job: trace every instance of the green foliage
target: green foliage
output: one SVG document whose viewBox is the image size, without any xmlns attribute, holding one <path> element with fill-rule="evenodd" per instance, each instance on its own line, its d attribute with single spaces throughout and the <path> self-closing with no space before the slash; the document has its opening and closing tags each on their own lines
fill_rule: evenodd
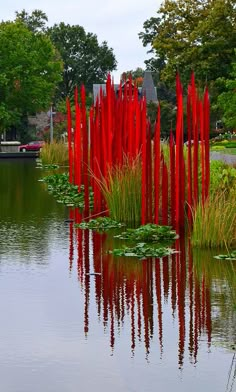
<svg viewBox="0 0 236 392">
<path fill-rule="evenodd" d="M 124 248 L 111 250 L 107 253 L 113 254 L 115 256 L 136 257 L 142 260 L 149 258 L 161 258 L 167 256 L 171 254 L 176 253 L 176 251 L 170 248 L 164 247 L 159 247 L 149 246 L 145 243 L 138 243 L 137 245 L 133 247 L 128 247 L 126 246 L 122 247 Z"/>
<path fill-rule="evenodd" d="M 39 33 L 37 34 L 32 33 L 22 22 L 2 22 L 0 25 L 0 46 L 1 50 L 0 63 L 0 120 L 2 129 L 7 127 L 19 125 L 22 117 L 48 108 L 54 94 L 56 86 L 61 78 L 61 62 L 49 38 Z"/>
<path fill-rule="evenodd" d="M 178 238 L 175 231 L 170 228 L 172 227 L 168 226 L 161 226 L 154 224 L 149 224 L 143 225 L 136 229 L 134 229 L 128 228 L 126 232 L 121 233 L 121 234 L 114 237 L 118 238 L 128 240 L 136 242 L 151 242 L 153 243 L 165 241 L 172 241 Z"/>
<path fill-rule="evenodd" d="M 230 74 L 229 78 L 224 80 L 225 88 L 226 91 L 219 95 L 218 99 L 218 103 L 220 107 L 223 111 L 223 115 L 222 119 L 226 127 L 233 129 L 236 129 L 236 96 L 235 92 L 236 88 L 236 61 L 234 61 L 232 65 L 233 67 L 232 73 Z M 236 53 L 236 48 L 235 50 L 235 55 Z"/>
<path fill-rule="evenodd" d="M 217 144 L 219 145 L 214 145 L 211 149 L 211 151 L 221 151 L 227 148 L 222 144 Z"/>
<path fill-rule="evenodd" d="M 34 33 L 46 31 L 46 24 L 48 21 L 47 15 L 42 11 L 37 9 L 31 12 L 33 13 L 29 14 L 28 14 L 24 8 L 21 12 L 16 11 L 15 14 L 16 14 L 16 18 L 15 20 L 24 24 L 28 29 Z"/>
<path fill-rule="evenodd" d="M 74 185 L 69 182 L 69 178 L 68 173 L 56 173 L 45 177 L 39 180 L 47 184 L 47 188 L 50 194 L 52 194 L 56 199 L 58 203 L 61 203 L 71 207 L 77 207 L 83 209 L 84 207 L 84 188 L 82 185 L 79 193 L 78 186 Z M 94 207 L 93 206 L 93 194 L 90 190 L 90 208 Z"/>
<path fill-rule="evenodd" d="M 114 220 L 108 217 L 99 217 L 96 219 L 91 219 L 87 222 L 83 222 L 79 224 L 77 224 L 74 226 L 83 229 L 88 229 L 98 231 L 105 231 L 109 230 L 113 228 L 120 228 L 124 226 L 124 223 L 121 223 Z"/>
<path fill-rule="evenodd" d="M 103 193 L 107 205 L 110 212 L 110 217 L 117 221 L 127 223 L 131 225 L 136 225 L 140 223 L 141 215 L 141 164 L 138 156 L 137 160 L 131 161 L 127 160 L 125 164 L 121 167 L 115 167 L 114 169 L 110 169 L 108 173 L 108 180 L 104 179 L 99 184 Z"/>
<path fill-rule="evenodd" d="M 128 79 L 131 74 L 132 79 L 134 80 L 136 79 L 144 76 L 144 71 L 141 67 L 137 67 L 135 70 L 131 70 L 123 72 L 121 76 L 121 79 L 124 80 Z"/>
<path fill-rule="evenodd" d="M 204 85 L 207 79 L 209 83 L 209 87 L 211 87 L 211 81 L 215 81 L 219 78 L 224 77 L 228 77 L 231 71 L 231 63 L 233 59 L 236 39 L 235 18 L 235 3 L 231 0 L 169 0 L 162 3 L 157 12 L 157 16 L 151 18 L 144 23 L 144 31 L 139 34 L 144 46 L 151 45 L 154 58 L 148 61 L 160 70 L 160 79 L 173 84 L 176 70 L 180 70 L 183 82 L 188 82 L 192 70 L 195 71 L 196 79 Z"/>
<path fill-rule="evenodd" d="M 48 29 L 47 33 L 60 54 L 64 63 L 63 80 L 59 87 L 58 99 L 68 96 L 73 96 L 75 85 L 79 86 L 83 83 L 87 89 L 91 91 L 93 83 L 100 83 L 106 80 L 108 73 L 115 69 L 117 63 L 112 49 L 109 48 L 106 41 L 99 45 L 97 37 L 95 34 L 85 32 L 84 28 L 78 25 L 70 25 L 61 23 Z"/>
<path fill-rule="evenodd" d="M 213 160 L 210 163 L 210 193 L 212 196 L 219 191 L 222 191 L 227 193 L 231 192 L 235 192 L 235 196 L 236 194 L 236 169 L 228 165 L 221 161 Z"/>
<path fill-rule="evenodd" d="M 52 143 L 46 143 L 43 147 L 40 152 L 40 158 L 42 162 L 43 166 L 48 165 L 56 164 L 57 165 L 68 165 L 68 145 L 62 142 L 54 142 Z"/>
<path fill-rule="evenodd" d="M 234 245 L 236 242 L 236 220 L 235 197 L 235 192 L 231 191 L 229 193 L 225 192 L 215 192 L 214 195 L 207 200 L 204 205 L 200 201 L 193 214 L 193 228 L 191 238 L 192 245 L 198 247 L 228 247 Z"/>
<path fill-rule="evenodd" d="M 236 250 L 235 250 L 231 252 L 230 252 L 227 254 L 222 254 L 215 256 L 213 256 L 217 259 L 222 260 L 236 260 Z"/>
</svg>

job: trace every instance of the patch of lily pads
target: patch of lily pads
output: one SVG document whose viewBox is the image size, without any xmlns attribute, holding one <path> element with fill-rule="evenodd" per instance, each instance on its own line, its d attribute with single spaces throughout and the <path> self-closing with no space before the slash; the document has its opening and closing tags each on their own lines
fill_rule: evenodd
<svg viewBox="0 0 236 392">
<path fill-rule="evenodd" d="M 142 242 L 143 243 L 137 243 L 134 247 L 130 247 L 124 246 L 120 249 L 109 250 L 108 253 L 112 254 L 115 256 L 135 257 L 141 260 L 143 260 L 149 258 L 161 258 L 172 254 L 177 253 L 174 249 L 167 247 L 159 247 L 151 246 L 146 243 Z"/>
<path fill-rule="evenodd" d="M 176 250 L 168 246 L 164 246 L 165 244 L 169 244 L 173 242 L 178 237 L 175 231 L 169 226 L 162 226 L 154 224 L 148 224 L 138 227 L 140 228 L 134 229 L 129 228 L 124 232 L 114 237 L 124 240 L 133 242 L 133 246 L 124 246 L 120 249 L 109 250 L 109 252 L 116 256 L 136 257 L 141 260 L 149 258 L 160 258 L 176 253 Z"/>
<path fill-rule="evenodd" d="M 79 224 L 75 224 L 75 228 L 76 227 L 83 229 L 88 229 L 96 231 L 106 231 L 115 228 L 120 228 L 124 226 L 125 226 L 125 224 L 114 220 L 109 217 L 99 217 L 95 219 L 91 219 L 87 222 L 82 222 Z"/>
<path fill-rule="evenodd" d="M 84 187 L 82 184 L 79 193 L 78 189 L 78 185 L 74 185 L 69 182 L 69 177 L 68 173 L 56 173 L 51 175 L 46 176 L 39 180 L 47 184 L 48 192 L 54 196 L 58 203 L 62 203 L 69 207 L 76 207 L 82 209 L 84 208 Z M 93 193 L 94 192 L 90 191 L 89 200 L 90 208 L 93 208 Z"/>
<path fill-rule="evenodd" d="M 120 234 L 115 236 L 117 238 L 138 242 L 143 242 L 154 243 L 166 241 L 173 241 L 178 238 L 178 236 L 174 230 L 169 226 L 162 226 L 150 223 L 150 224 L 143 225 L 136 229 L 129 228 L 124 232 Z"/>
<path fill-rule="evenodd" d="M 60 166 L 57 164 L 42 164 L 42 162 L 43 161 L 39 160 L 37 162 L 37 168 L 45 170 L 55 170 L 59 168 Z"/>
<path fill-rule="evenodd" d="M 221 254 L 213 257 L 220 260 L 236 260 L 236 250 L 233 250 L 233 251 L 227 254 Z"/>
</svg>

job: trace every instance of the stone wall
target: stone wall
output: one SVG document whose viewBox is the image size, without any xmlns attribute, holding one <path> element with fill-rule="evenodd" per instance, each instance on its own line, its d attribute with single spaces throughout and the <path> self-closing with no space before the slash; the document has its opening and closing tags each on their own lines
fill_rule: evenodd
<svg viewBox="0 0 236 392">
<path fill-rule="evenodd" d="M 1 144 L 1 152 L 9 153 L 13 153 L 18 152 L 18 148 L 21 143 L 17 141 L 2 141 Z"/>
</svg>

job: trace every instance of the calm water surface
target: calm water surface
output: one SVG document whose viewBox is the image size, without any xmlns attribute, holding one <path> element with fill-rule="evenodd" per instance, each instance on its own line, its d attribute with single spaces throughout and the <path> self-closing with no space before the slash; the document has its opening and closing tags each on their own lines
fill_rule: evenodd
<svg viewBox="0 0 236 392">
<path fill-rule="evenodd" d="M 213 392 L 236 391 L 235 373 L 236 315 L 236 264 L 214 260 L 213 253 L 193 251 L 181 241 L 176 245 L 181 252 L 168 258 L 139 261 L 113 257 L 105 252 L 118 244 L 111 234 L 107 235 L 75 230 L 72 223 L 66 223 L 70 213 L 52 198 L 38 180 L 42 173 L 32 161 L 9 161 L 1 160 L 0 165 L 0 333 L 0 392 L 75 392 L 80 391 L 123 392 L 170 392 Z"/>
</svg>

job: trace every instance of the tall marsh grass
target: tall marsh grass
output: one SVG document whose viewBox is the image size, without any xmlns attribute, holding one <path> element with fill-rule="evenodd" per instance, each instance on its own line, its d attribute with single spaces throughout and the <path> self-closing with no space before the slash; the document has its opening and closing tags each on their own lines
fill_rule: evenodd
<svg viewBox="0 0 236 392">
<path fill-rule="evenodd" d="M 42 164 L 45 165 L 53 164 L 64 165 L 68 165 L 68 145 L 62 142 L 54 142 L 50 144 L 46 143 L 40 152 L 40 159 L 42 160 Z"/>
<path fill-rule="evenodd" d="M 115 220 L 120 222 L 124 222 L 133 226 L 140 224 L 141 216 L 141 181 L 142 177 L 141 172 L 141 163 L 139 157 L 132 161 L 127 159 L 125 163 L 122 167 L 118 166 L 109 170 L 107 180 L 103 179 L 99 184 L 105 199 L 108 208 L 110 212 L 110 217 Z"/>
<path fill-rule="evenodd" d="M 230 247 L 236 245 L 236 196 L 234 191 L 227 193 L 226 191 L 222 192 L 223 191 L 214 193 L 203 205 L 200 201 L 193 214 L 193 227 L 191 241 L 193 246 L 202 247 Z"/>
</svg>

